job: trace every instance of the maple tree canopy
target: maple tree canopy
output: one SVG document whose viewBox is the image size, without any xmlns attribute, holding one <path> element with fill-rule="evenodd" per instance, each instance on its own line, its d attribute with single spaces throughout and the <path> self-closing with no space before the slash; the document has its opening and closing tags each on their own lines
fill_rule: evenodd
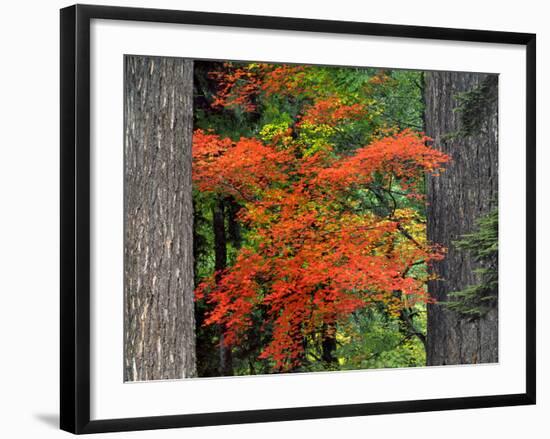
<svg viewBox="0 0 550 439">
<path fill-rule="evenodd" d="M 303 348 L 302 340 L 305 335 L 315 333 L 324 325 L 334 323 L 355 310 L 382 301 L 394 312 L 420 301 L 429 301 L 424 284 L 427 278 L 408 276 L 411 266 L 443 257 L 442 249 L 427 243 L 423 237 L 425 226 L 413 209 L 395 209 L 383 216 L 356 211 L 358 201 L 349 198 L 355 190 L 404 193 L 409 197 L 423 197 L 415 188 L 425 172 L 438 173 L 449 157 L 427 145 L 428 138 L 408 130 L 376 141 L 354 151 L 353 155 L 338 157 L 329 147 L 304 158 L 300 144 L 287 143 L 284 148 L 255 139 L 243 138 L 235 142 L 198 129 L 193 136 L 194 182 L 199 190 L 231 195 L 243 205 L 238 217 L 250 228 L 254 245 L 241 249 L 233 266 L 201 283 L 196 290 L 196 298 L 205 298 L 214 306 L 205 324 L 221 324 L 225 329 L 225 344 L 232 345 L 245 336 L 251 324 L 250 314 L 257 307 L 265 307 L 274 324 L 272 340 L 260 357 L 273 359 L 280 370 L 287 370 L 299 364 Z M 312 107 L 301 120 L 327 121 L 358 114 L 360 110 L 333 102 L 328 106 L 323 102 Z"/>
</svg>

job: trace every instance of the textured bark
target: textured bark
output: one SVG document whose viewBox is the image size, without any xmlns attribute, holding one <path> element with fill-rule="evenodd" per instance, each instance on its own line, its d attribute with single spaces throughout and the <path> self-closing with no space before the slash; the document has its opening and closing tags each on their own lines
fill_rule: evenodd
<svg viewBox="0 0 550 439">
<path fill-rule="evenodd" d="M 435 271 L 440 279 L 429 282 L 429 292 L 438 301 L 448 301 L 448 293 L 460 290 L 479 281 L 474 271 L 477 267 L 468 252 L 456 249 L 451 242 L 474 230 L 474 221 L 489 211 L 496 201 L 498 186 L 498 77 L 482 74 L 447 72 L 433 72 L 425 74 L 425 122 L 427 135 L 434 139 L 435 145 L 452 157 L 452 161 L 440 176 L 428 178 L 428 239 L 449 248 L 445 260 L 435 264 Z M 498 362 L 498 308 L 493 308 L 482 320 L 468 321 L 441 304 L 428 305 L 427 354 L 427 365 L 489 363 Z M 483 106 L 470 113 L 476 117 L 474 127 L 468 127 L 463 113 L 454 110 L 459 106 L 456 94 L 478 89 L 482 85 L 486 87 L 487 99 Z"/>
<path fill-rule="evenodd" d="M 184 378 L 196 376 L 195 353 L 195 331 L 193 289 L 193 250 L 192 246 L 193 220 L 191 168 L 193 73 L 192 61 L 181 59 L 125 56 L 125 224 L 124 278 L 125 288 L 125 347 L 124 380 L 135 381 Z"/>
</svg>

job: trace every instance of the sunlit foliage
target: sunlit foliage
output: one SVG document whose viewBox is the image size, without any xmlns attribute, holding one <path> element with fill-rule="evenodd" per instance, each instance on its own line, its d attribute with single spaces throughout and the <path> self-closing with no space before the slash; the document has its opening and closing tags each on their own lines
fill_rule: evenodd
<svg viewBox="0 0 550 439">
<path fill-rule="evenodd" d="M 417 88 L 419 73 L 377 70 L 265 64 L 224 64 L 207 73 L 215 88 L 210 102 L 212 117 L 203 112 L 193 140 L 193 183 L 201 197 L 225 197 L 238 205 L 237 219 L 245 231 L 245 240 L 235 251 L 231 262 L 223 272 L 204 274 L 196 290 L 197 300 L 205 310 L 203 325 L 216 325 L 223 330 L 225 344 L 239 350 L 247 345 L 267 371 L 346 369 L 352 368 L 420 365 L 423 361 L 422 339 L 425 304 L 430 301 L 426 291 L 430 262 L 444 257 L 444 249 L 426 241 L 424 210 L 424 179 L 426 174 L 438 175 L 450 158 L 436 149 L 419 130 L 421 105 Z M 228 136 L 226 124 L 220 132 L 216 123 L 225 112 L 247 127 L 248 136 Z M 325 339 L 334 340 L 334 364 L 325 364 L 319 356 Z"/>
</svg>

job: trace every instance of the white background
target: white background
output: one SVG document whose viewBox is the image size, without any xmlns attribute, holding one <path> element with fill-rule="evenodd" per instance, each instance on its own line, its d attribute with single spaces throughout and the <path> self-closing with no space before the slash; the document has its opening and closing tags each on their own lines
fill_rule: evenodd
<svg viewBox="0 0 550 439">
<path fill-rule="evenodd" d="M 0 200 L 2 208 L 0 219 L 0 264 L 2 300 L 0 304 L 0 374 L 2 378 L 0 432 L 6 437 L 58 437 L 65 434 L 56 430 L 58 399 L 58 208 L 58 8 L 69 3 L 28 1 L 3 6 L 0 43 L 2 48 L 0 117 L 2 157 L 0 161 Z M 550 93 L 542 79 L 546 74 L 548 60 L 544 56 L 550 36 L 544 2 L 526 1 L 519 3 L 463 1 L 447 9 L 442 2 L 416 1 L 368 2 L 348 1 L 313 3 L 280 0 L 276 2 L 214 1 L 113 1 L 107 4 L 295 16 L 394 23 L 534 32 L 538 33 L 538 62 L 539 92 L 538 121 L 541 129 L 546 116 L 541 102 L 550 100 Z M 539 403 L 536 407 L 522 407 L 280 423 L 151 432 L 130 433 L 107 436 L 164 437 L 213 438 L 222 435 L 226 438 L 315 436 L 320 438 L 377 436 L 417 438 L 456 437 L 544 437 L 549 428 L 545 418 L 550 409 L 549 381 L 539 372 Z M 543 129 L 538 130 L 539 157 L 539 252 L 538 259 L 539 371 L 547 365 L 549 348 L 542 349 L 550 328 L 543 318 L 545 281 L 542 276 L 546 266 L 542 251 L 550 242 L 542 226 L 546 217 L 542 200 L 549 192 L 549 180 L 541 172 L 550 164 L 541 147 L 545 140 Z"/>
</svg>

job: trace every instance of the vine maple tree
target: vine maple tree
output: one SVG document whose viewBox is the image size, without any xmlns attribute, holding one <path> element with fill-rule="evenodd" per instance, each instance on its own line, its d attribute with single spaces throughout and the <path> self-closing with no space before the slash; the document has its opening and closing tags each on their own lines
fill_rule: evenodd
<svg viewBox="0 0 550 439">
<path fill-rule="evenodd" d="M 445 155 L 425 145 L 426 139 L 408 131 L 358 149 L 352 157 L 336 158 L 328 150 L 303 159 L 297 159 L 295 150 L 278 150 L 255 139 L 241 139 L 235 143 L 200 131 L 194 134 L 195 182 L 201 190 L 226 193 L 236 197 L 243 205 L 239 217 L 250 228 L 254 245 L 242 250 L 233 266 L 220 275 L 218 284 L 213 277 L 198 286 L 197 298 L 205 297 L 214 307 L 205 323 L 222 324 L 225 329 L 225 344 L 232 345 L 245 336 L 251 321 L 249 317 L 255 307 L 265 306 L 273 323 L 273 340 L 263 351 L 262 358 L 273 358 L 278 369 L 287 370 L 299 364 L 303 351 L 302 338 L 319 331 L 323 324 L 333 323 L 357 309 L 381 301 L 395 311 L 401 307 L 428 300 L 424 287 L 425 279 L 407 276 L 409 268 L 420 261 L 426 263 L 442 256 L 441 250 L 414 238 L 413 228 L 424 228 L 414 211 L 397 208 L 385 216 L 355 211 L 361 200 L 350 198 L 355 190 L 373 191 L 382 190 L 391 195 L 398 186 L 410 196 L 421 196 L 414 188 L 414 182 L 425 172 L 437 172 L 447 159 Z M 385 181 L 377 181 L 376 174 L 384 174 Z"/>
<path fill-rule="evenodd" d="M 210 72 L 209 76 L 217 82 L 218 88 L 216 96 L 212 103 L 213 108 L 233 108 L 238 107 L 247 112 L 252 112 L 257 109 L 256 98 L 262 93 L 268 96 L 275 94 L 287 96 L 296 96 L 308 92 L 315 91 L 314 87 L 304 88 L 304 80 L 310 66 L 292 65 L 279 65 L 263 63 L 253 63 L 242 66 L 229 63 L 225 63 L 222 70 Z"/>
<path fill-rule="evenodd" d="M 335 326 L 356 310 L 381 304 L 391 313 L 396 314 L 406 307 L 430 300 L 424 287 L 429 273 L 412 269 L 443 257 L 444 250 L 425 241 L 425 225 L 418 212 L 405 206 L 401 199 L 423 199 L 422 183 L 425 173 L 437 174 L 450 158 L 429 145 L 431 139 L 410 130 L 380 129 L 372 142 L 360 147 L 352 145 L 347 153 L 339 152 L 329 136 L 369 117 L 369 108 L 364 101 L 354 101 L 334 93 L 317 94 L 314 85 L 303 86 L 309 71 L 307 66 L 253 64 L 236 67 L 226 63 L 223 70 L 211 73 L 218 83 L 218 92 L 211 106 L 229 108 L 239 107 L 244 112 L 256 112 L 259 95 L 306 94 L 304 104 L 294 122 L 272 130 L 261 138 L 225 139 L 211 131 L 195 130 L 193 145 L 193 181 L 199 191 L 233 197 L 241 207 L 237 217 L 248 228 L 247 245 L 240 249 L 233 265 L 203 280 L 196 289 L 196 300 L 205 300 L 210 306 L 205 325 L 217 324 L 224 329 L 224 343 L 229 346 L 245 341 L 253 324 L 251 317 L 255 310 L 263 309 L 265 329 L 270 328 L 271 338 L 259 357 L 272 360 L 276 370 L 289 371 L 304 362 L 304 340 Z"/>
</svg>

